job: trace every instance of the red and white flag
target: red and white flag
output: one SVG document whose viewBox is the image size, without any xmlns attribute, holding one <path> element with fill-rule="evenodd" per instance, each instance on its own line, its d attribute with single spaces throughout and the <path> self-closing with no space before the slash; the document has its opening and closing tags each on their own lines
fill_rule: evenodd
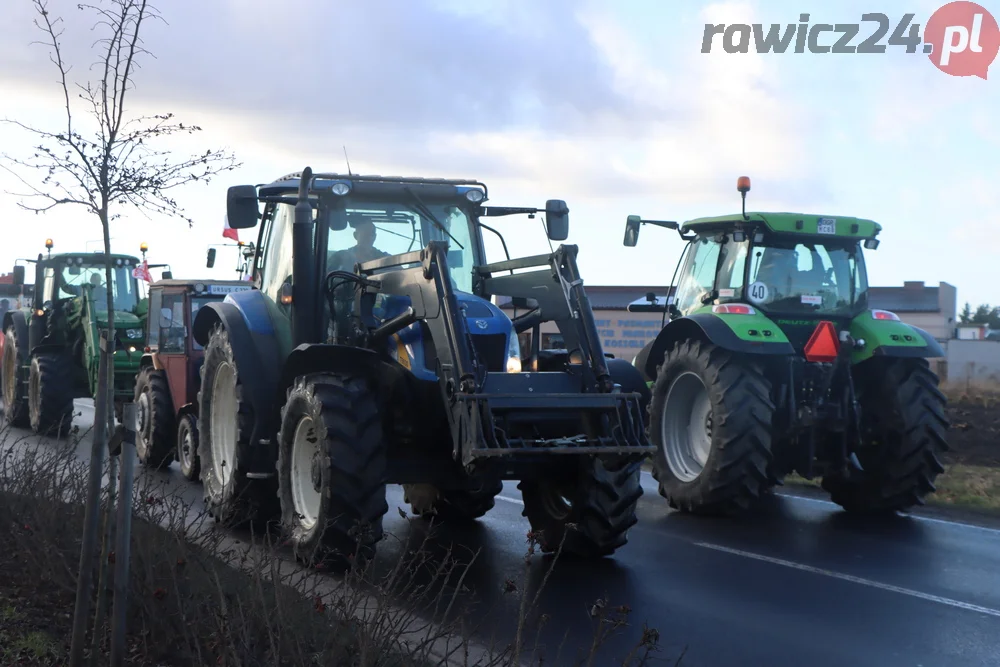
<svg viewBox="0 0 1000 667">
<path fill-rule="evenodd" d="M 239 241 L 238 230 L 231 228 L 228 221 L 228 216 L 226 216 L 223 234 L 223 237 L 228 238 L 238 243 Z"/>
<path fill-rule="evenodd" d="M 132 276 L 147 282 L 152 282 L 152 278 L 149 270 L 147 261 L 143 259 L 143 262 L 135 267 L 132 272 Z"/>
</svg>

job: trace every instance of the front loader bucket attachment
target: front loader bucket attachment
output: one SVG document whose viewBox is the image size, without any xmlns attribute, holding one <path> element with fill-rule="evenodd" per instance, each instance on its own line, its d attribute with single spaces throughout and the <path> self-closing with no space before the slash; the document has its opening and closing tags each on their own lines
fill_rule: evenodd
<svg viewBox="0 0 1000 667">
<path fill-rule="evenodd" d="M 645 433 L 639 393 L 580 393 L 578 378 L 563 372 L 538 373 L 489 373 L 480 393 L 455 395 L 460 407 L 459 432 L 453 441 L 460 444 L 462 463 L 467 465 L 476 458 L 510 456 L 519 458 L 561 454 L 626 456 L 640 459 L 655 452 Z"/>
</svg>

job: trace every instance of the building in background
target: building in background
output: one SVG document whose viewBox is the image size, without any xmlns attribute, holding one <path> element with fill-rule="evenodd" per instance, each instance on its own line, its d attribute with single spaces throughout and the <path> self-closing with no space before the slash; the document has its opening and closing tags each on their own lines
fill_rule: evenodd
<svg viewBox="0 0 1000 667">
<path fill-rule="evenodd" d="M 994 331 L 990 329 L 989 325 L 985 324 L 969 323 L 959 323 L 957 326 L 957 334 L 956 338 L 960 340 L 986 340 L 991 337 L 995 337 L 1000 331 Z"/>
<path fill-rule="evenodd" d="M 663 315 L 658 313 L 628 313 L 627 308 L 629 303 L 645 298 L 650 292 L 661 299 L 673 293 L 667 286 L 584 286 L 593 308 L 601 343 L 606 353 L 631 361 L 646 344 L 653 339 L 662 327 Z M 946 345 L 948 340 L 955 337 L 957 309 L 957 289 L 944 281 L 934 288 L 917 281 L 907 281 L 900 287 L 869 287 L 870 307 L 895 312 L 904 322 L 923 329 Z M 563 345 L 555 323 L 547 322 L 541 326 L 541 348 L 557 348 Z M 511 318 L 517 314 L 506 297 L 499 297 L 497 303 Z M 529 350 L 531 343 L 531 332 L 525 332 L 520 339 L 522 350 Z M 946 371 L 945 361 L 941 361 L 941 371 Z"/>
</svg>

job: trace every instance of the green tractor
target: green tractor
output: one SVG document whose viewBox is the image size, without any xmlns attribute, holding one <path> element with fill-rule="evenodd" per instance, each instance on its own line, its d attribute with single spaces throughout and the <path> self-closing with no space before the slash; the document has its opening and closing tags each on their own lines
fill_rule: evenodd
<svg viewBox="0 0 1000 667">
<path fill-rule="evenodd" d="M 7 311 L 3 319 L 4 341 L 0 374 L 4 404 L 4 416 L 9 424 L 19 427 L 30 426 L 35 433 L 63 436 L 71 429 L 74 398 L 96 397 L 99 362 L 99 330 L 107 328 L 108 310 L 105 282 L 105 254 L 96 252 L 51 253 L 52 243 L 50 239 L 45 242 L 50 254 L 27 261 L 35 263 L 34 307 Z M 137 257 L 111 254 L 115 321 L 114 348 L 114 409 L 116 418 L 121 423 L 123 404 L 133 398 L 134 381 L 142 356 L 147 300 L 140 295 L 139 282 L 132 272 L 138 267 L 151 268 Z M 14 284 L 23 285 L 25 272 L 23 264 L 14 266 Z M 147 245 L 142 244 L 143 256 Z"/>
<path fill-rule="evenodd" d="M 866 268 L 861 248 L 876 249 L 881 225 L 867 219 L 792 213 L 746 213 L 749 177 L 740 177 L 737 187 L 743 198 L 743 214 L 693 219 L 683 223 L 627 218 L 624 246 L 635 246 L 642 223 L 676 230 L 687 243 L 675 272 L 674 294 L 663 300 L 653 295 L 630 305 L 630 312 L 663 312 L 665 326 L 633 361 L 653 390 L 646 425 L 654 453 L 654 473 L 660 492 L 674 508 L 697 514 L 733 515 L 745 511 L 793 471 L 806 479 L 822 478 L 822 488 L 846 511 L 857 513 L 894 512 L 923 504 L 942 468 L 940 456 L 947 448 L 946 400 L 926 359 L 945 356 L 939 343 L 925 331 L 902 322 L 894 313 L 869 307 Z"/>
</svg>

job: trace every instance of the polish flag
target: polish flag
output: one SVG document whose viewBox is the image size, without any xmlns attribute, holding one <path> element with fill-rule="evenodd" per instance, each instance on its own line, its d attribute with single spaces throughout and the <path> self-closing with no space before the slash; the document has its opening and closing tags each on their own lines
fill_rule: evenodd
<svg viewBox="0 0 1000 667">
<path fill-rule="evenodd" d="M 231 228 L 228 221 L 228 216 L 226 216 L 223 234 L 223 237 L 228 238 L 238 243 L 239 241 L 238 230 Z"/>
<path fill-rule="evenodd" d="M 136 266 L 132 273 L 133 277 L 143 280 L 147 282 L 152 282 L 152 277 L 149 271 L 148 263 L 145 259 L 141 264 Z"/>
</svg>

